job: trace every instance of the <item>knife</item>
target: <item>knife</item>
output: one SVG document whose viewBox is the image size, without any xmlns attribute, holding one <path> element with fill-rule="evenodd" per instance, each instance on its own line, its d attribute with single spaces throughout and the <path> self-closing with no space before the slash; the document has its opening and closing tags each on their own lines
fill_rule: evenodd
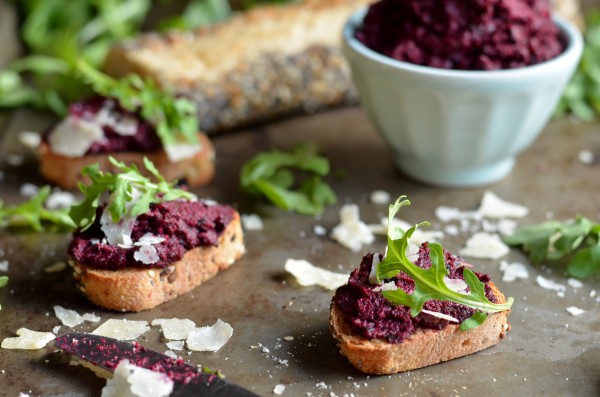
<svg viewBox="0 0 600 397">
<path fill-rule="evenodd" d="M 158 352 L 146 348 L 136 342 L 128 342 L 93 334 L 73 332 L 57 337 L 54 342 L 56 347 L 85 361 L 113 373 L 121 360 L 128 359 L 131 364 L 157 372 L 165 374 L 175 383 L 171 397 L 208 396 L 256 397 L 259 396 L 239 386 L 226 381 L 210 371 L 204 371 L 193 365 L 187 364 L 181 359 L 175 359 Z"/>
</svg>

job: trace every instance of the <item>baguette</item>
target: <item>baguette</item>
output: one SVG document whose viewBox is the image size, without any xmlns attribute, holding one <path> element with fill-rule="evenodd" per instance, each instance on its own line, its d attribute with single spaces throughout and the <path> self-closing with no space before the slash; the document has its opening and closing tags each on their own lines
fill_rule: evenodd
<svg viewBox="0 0 600 397">
<path fill-rule="evenodd" d="M 79 288 L 88 299 L 93 303 L 108 309 L 136 312 L 149 309 L 174 298 L 191 290 L 213 277 L 219 272 L 227 268 L 243 255 L 245 251 L 243 236 L 239 213 L 235 212 L 234 216 L 220 236 L 216 246 L 200 246 L 186 252 L 182 259 L 163 269 L 151 269 L 129 268 L 115 270 L 97 269 L 78 262 L 70 258 L 69 263 L 73 269 L 74 276 Z"/>
<path fill-rule="evenodd" d="M 193 100 L 198 106 L 200 129 L 209 133 L 267 120 L 296 112 L 313 112 L 320 109 L 345 103 L 356 103 L 357 97 L 350 80 L 349 71 L 339 46 L 343 24 L 351 13 L 368 4 L 373 0 L 307 0 L 298 3 L 257 7 L 247 12 L 237 14 L 224 23 L 190 32 L 172 32 L 165 35 L 150 33 L 111 47 L 104 64 L 104 71 L 118 78 L 133 72 L 151 78 L 161 87 L 170 89 Z"/>
<path fill-rule="evenodd" d="M 168 180 L 185 180 L 186 184 L 193 186 L 208 184 L 214 178 L 215 170 L 215 153 L 213 145 L 205 134 L 199 132 L 198 136 L 201 148 L 194 156 L 175 162 L 171 162 L 163 150 L 151 153 L 133 152 L 127 152 L 92 154 L 81 157 L 68 157 L 53 152 L 47 142 L 41 142 L 38 153 L 40 172 L 45 179 L 54 184 L 66 189 L 75 189 L 79 182 L 88 182 L 87 177 L 81 176 L 81 168 L 98 162 L 102 171 L 117 172 L 115 168 L 108 160 L 110 156 L 128 164 L 135 164 L 144 175 L 150 176 L 143 165 L 143 158 L 146 157 L 153 162 L 161 174 Z"/>
<path fill-rule="evenodd" d="M 332 300 L 330 311 L 330 331 L 338 343 L 341 352 L 355 368 L 364 373 L 381 375 L 390 374 L 421 368 L 477 352 L 497 344 L 506 334 L 510 327 L 508 321 L 509 310 L 490 314 L 482 325 L 467 331 L 459 330 L 460 325 L 449 325 L 440 330 L 426 329 L 420 328 L 406 340 L 401 343 L 396 344 L 380 339 L 369 340 L 353 333 L 344 319 L 344 314 L 337 304 Z M 494 295 L 498 299 L 498 303 L 506 303 L 505 297 L 490 280 L 489 285 Z"/>
<path fill-rule="evenodd" d="M 340 49 L 342 26 L 353 12 L 374 2 L 374 0 L 305 0 L 294 4 L 258 7 L 246 12 L 237 14 L 226 22 L 188 32 L 172 32 L 165 34 L 149 33 L 113 46 L 106 57 L 103 68 L 109 74 L 119 77 L 134 73 L 153 79 L 158 85 L 187 97 L 197 104 L 201 130 L 211 133 L 265 121 L 295 113 L 310 113 L 330 107 L 357 103 L 357 95 L 351 80 L 349 69 Z M 581 16 L 577 0 L 554 0 L 555 11 L 579 24 Z"/>
</svg>

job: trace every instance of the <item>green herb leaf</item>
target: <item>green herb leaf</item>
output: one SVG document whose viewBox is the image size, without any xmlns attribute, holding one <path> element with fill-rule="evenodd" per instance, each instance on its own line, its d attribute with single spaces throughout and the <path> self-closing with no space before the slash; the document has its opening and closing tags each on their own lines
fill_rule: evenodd
<svg viewBox="0 0 600 397">
<path fill-rule="evenodd" d="M 140 111 L 142 118 L 154 125 L 161 141 L 164 146 L 185 142 L 194 144 L 198 142 L 197 133 L 199 123 L 197 118 L 196 107 L 192 102 L 185 98 L 178 98 L 158 88 L 152 80 L 143 80 L 139 75 L 131 75 L 121 79 L 115 79 L 103 73 L 83 60 L 79 60 L 76 67 L 83 79 L 93 87 L 94 91 L 102 95 L 116 99 L 124 108 L 130 111 Z"/>
<path fill-rule="evenodd" d="M 231 14 L 231 9 L 228 1 L 218 0 L 191 0 L 182 13 L 178 16 L 167 20 L 161 23 L 160 30 L 169 30 L 173 29 L 184 30 L 190 30 L 198 27 L 210 25 L 227 19 Z"/>
<path fill-rule="evenodd" d="M 535 225 L 524 227 L 516 231 L 513 235 L 504 237 L 504 242 L 512 246 L 520 246 L 523 251 L 529 254 L 530 259 L 535 265 L 545 261 L 557 261 L 567 259 L 567 274 L 572 277 L 583 278 L 600 273 L 600 224 L 595 223 L 584 217 L 577 217 L 576 219 L 562 222 L 558 221 L 550 221 Z"/>
<path fill-rule="evenodd" d="M 487 318 L 487 313 L 485 312 L 480 311 L 476 311 L 471 317 L 463 321 L 460 326 L 459 329 L 465 331 L 475 328 L 484 323 Z"/>
<path fill-rule="evenodd" d="M 413 317 L 419 314 L 426 302 L 433 299 L 458 303 L 482 312 L 489 313 L 509 310 L 513 302 L 513 298 L 508 298 L 506 303 L 496 304 L 489 301 L 485 295 L 484 285 L 471 270 L 465 268 L 463 272 L 465 283 L 469 286 L 470 293 L 461 293 L 451 290 L 446 284 L 443 278 L 449 274 L 445 265 L 445 258 L 442 246 L 436 243 L 429 243 L 431 264 L 430 269 L 423 269 L 413 264 L 406 255 L 410 237 L 419 226 L 429 224 L 424 222 L 410 228 L 398 238 L 394 240 L 391 235 L 397 234 L 397 230 L 388 230 L 388 247 L 386 257 L 377 267 L 376 274 L 378 281 L 391 278 L 402 272 L 411 277 L 415 284 L 415 291 L 409 295 L 401 289 L 384 291 L 382 295 L 394 304 L 401 304 L 409 307 Z M 411 203 L 402 195 L 389 209 L 389 225 L 392 225 L 392 221 L 401 208 Z M 464 327 L 472 328 L 485 320 L 482 315 L 478 315 Z"/>
<path fill-rule="evenodd" d="M 80 184 L 79 187 L 84 196 L 84 200 L 79 204 L 71 207 L 70 215 L 78 228 L 86 229 L 94 222 L 96 215 L 96 210 L 101 204 L 101 196 L 106 192 L 111 193 L 107 209 L 110 213 L 113 221 L 117 222 L 125 216 L 135 217 L 148 211 L 151 203 L 158 203 L 180 199 L 190 200 L 196 198 L 192 193 L 175 187 L 175 185 L 165 181 L 150 160 L 144 159 L 145 168 L 157 181 L 152 181 L 149 177 L 142 175 L 135 165 L 129 166 L 110 157 L 110 163 L 121 172 L 116 174 L 100 171 L 97 164 L 85 167 L 82 173 L 93 182 L 89 185 Z"/>
<path fill-rule="evenodd" d="M 69 208 L 50 210 L 44 207 L 44 204 L 51 192 L 50 186 L 43 186 L 35 196 L 23 203 L 18 205 L 5 207 L 0 200 L 0 229 L 10 228 L 29 229 L 38 232 L 53 230 L 60 231 L 70 231 L 76 227 L 69 215 Z"/>
<path fill-rule="evenodd" d="M 337 197 L 331 188 L 321 177 L 329 174 L 329 163 L 327 159 L 319 155 L 316 146 L 307 144 L 299 144 L 289 152 L 275 150 L 258 154 L 243 165 L 240 175 L 240 182 L 243 189 L 248 193 L 265 198 L 278 207 L 287 210 L 306 215 L 312 215 L 321 213 L 327 205 L 335 204 Z M 299 172 L 303 172 L 309 175 L 303 182 L 297 183 L 295 174 Z"/>
<path fill-rule="evenodd" d="M 8 277 L 6 276 L 0 276 L 0 287 L 3 287 L 7 285 L 8 281 Z"/>
</svg>

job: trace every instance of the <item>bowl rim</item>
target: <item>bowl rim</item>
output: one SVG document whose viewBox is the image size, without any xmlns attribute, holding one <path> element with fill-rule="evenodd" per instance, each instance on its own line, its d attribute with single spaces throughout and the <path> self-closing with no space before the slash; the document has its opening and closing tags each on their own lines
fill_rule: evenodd
<svg viewBox="0 0 600 397">
<path fill-rule="evenodd" d="M 489 70 L 463 70 L 439 68 L 415 64 L 395 59 L 382 54 L 371 49 L 358 40 L 353 33 L 362 23 L 369 7 L 362 7 L 351 14 L 344 25 L 342 33 L 344 43 L 354 52 L 372 61 L 380 63 L 395 69 L 400 69 L 424 75 L 440 77 L 462 77 L 488 79 L 522 75 L 541 72 L 546 69 L 575 59 L 579 60 L 583 51 L 583 38 L 581 33 L 572 23 L 554 13 L 551 17 L 567 42 L 565 48 L 558 56 L 543 62 L 532 65 L 509 69 Z"/>
</svg>

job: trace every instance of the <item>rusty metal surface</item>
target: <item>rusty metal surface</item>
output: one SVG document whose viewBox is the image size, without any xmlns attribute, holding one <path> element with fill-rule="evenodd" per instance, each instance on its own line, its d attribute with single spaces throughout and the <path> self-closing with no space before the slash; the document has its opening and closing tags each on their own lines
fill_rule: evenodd
<svg viewBox="0 0 600 397">
<path fill-rule="evenodd" d="M 503 199 L 530 207 L 530 215 L 518 221 L 521 225 L 544 221 L 550 215 L 562 220 L 579 214 L 600 220 L 600 124 L 574 124 L 566 119 L 553 121 L 531 148 L 520 156 L 515 169 L 506 179 L 492 186 L 470 189 L 442 189 L 425 186 L 408 179 L 394 169 L 387 149 L 359 108 L 347 108 L 216 137 L 218 178 L 211 186 L 194 190 L 197 194 L 235 205 L 242 213 L 259 212 L 265 224 L 265 230 L 246 232 L 247 253 L 235 266 L 188 294 L 143 313 L 126 314 L 102 310 L 88 303 L 75 288 L 69 271 L 48 274 L 42 269 L 64 258 L 68 235 L 0 233 L 0 261 L 9 260 L 9 285 L 0 290 L 0 339 L 13 335 L 19 327 L 48 332 L 59 323 L 52 312 L 54 304 L 108 318 L 146 319 L 170 317 L 190 318 L 200 325 L 210 325 L 220 318 L 234 327 L 233 337 L 218 353 L 183 353 L 183 359 L 221 370 L 229 380 L 265 396 L 272 395 L 276 384 L 285 384 L 284 396 L 510 396 L 514 395 L 589 396 L 600 394 L 600 304 L 590 291 L 600 291 L 600 280 L 589 280 L 579 289 L 567 287 L 564 298 L 535 284 L 537 274 L 567 284 L 560 269 L 547 269 L 531 266 L 520 252 L 513 249 L 506 259 L 528 263 L 529 279 L 507 283 L 500 281 L 499 260 L 474 260 L 478 270 L 491 274 L 506 295 L 515 297 L 509 336 L 498 345 L 480 353 L 427 368 L 390 376 L 368 377 L 354 370 L 338 352 L 328 329 L 328 310 L 332 293 L 316 287 L 301 287 L 283 271 L 286 258 L 306 259 L 319 266 L 346 274 L 359 265 L 363 252 L 384 250 L 384 238 L 356 253 L 312 231 L 317 224 L 330 229 L 339 222 L 338 211 L 342 203 L 360 203 L 362 220 L 375 224 L 387 207 L 370 203 L 367 196 L 375 189 L 386 189 L 393 197 L 406 193 L 414 204 L 401 217 L 411 222 L 430 220 L 434 229 L 443 227 L 433 212 L 440 204 L 471 211 L 478 207 L 484 191 L 490 189 Z M 319 218 L 294 215 L 252 201 L 239 190 L 238 176 L 241 164 L 257 152 L 274 147 L 287 148 L 297 141 L 315 141 L 331 161 L 334 173 L 343 175 L 330 181 L 340 200 Z M 0 350 L 0 394 L 12 397 L 23 391 L 33 396 L 99 396 L 104 381 L 85 368 L 68 365 L 68 358 L 49 347 L 38 351 Z M 28 124 L 40 128 L 49 121 L 22 112 L 10 126 L 2 156 L 0 197 L 9 203 L 23 200 L 17 190 L 24 183 L 44 184 L 36 171 L 35 157 L 28 154 L 23 165 L 13 167 L 4 162 L 8 152 L 23 151 L 16 142 L 16 132 Z M 139 340 L 150 348 L 166 351 L 157 328 L 153 328 Z M 464 244 L 470 233 L 444 237 L 442 244 L 455 253 Z M 577 160 L 582 149 L 593 152 L 596 160 L 589 165 Z M 585 315 L 572 316 L 564 310 L 570 305 L 586 309 Z M 91 331 L 97 325 L 87 322 L 76 331 Z M 69 331 L 63 326 L 58 333 Z"/>
</svg>

